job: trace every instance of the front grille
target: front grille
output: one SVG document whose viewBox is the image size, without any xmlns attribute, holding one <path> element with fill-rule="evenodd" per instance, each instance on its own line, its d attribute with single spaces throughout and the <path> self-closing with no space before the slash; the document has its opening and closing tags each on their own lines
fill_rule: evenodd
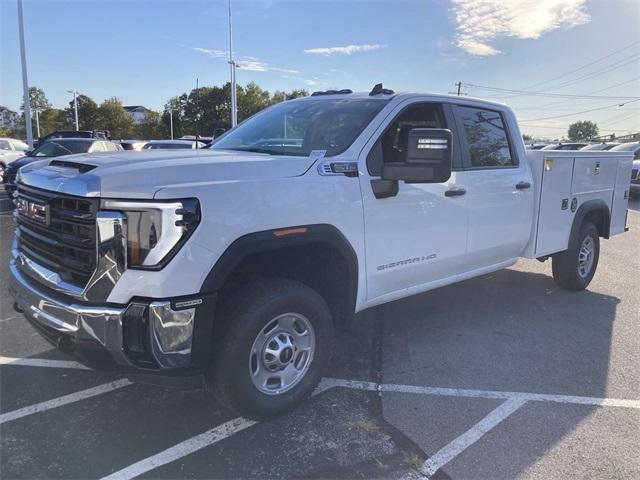
<svg viewBox="0 0 640 480">
<path fill-rule="evenodd" d="M 99 206 L 98 199 L 71 196 L 19 185 L 16 201 L 25 200 L 31 204 L 46 205 L 48 209 L 47 215 L 33 216 L 16 209 L 14 216 L 17 224 L 16 233 L 18 251 L 37 263 L 58 274 L 64 281 L 82 288 L 87 284 L 96 267 L 96 214 Z"/>
</svg>

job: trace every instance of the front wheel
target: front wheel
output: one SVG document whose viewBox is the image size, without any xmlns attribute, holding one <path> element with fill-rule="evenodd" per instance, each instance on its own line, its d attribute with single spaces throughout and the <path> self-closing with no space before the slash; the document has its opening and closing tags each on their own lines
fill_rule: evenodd
<svg viewBox="0 0 640 480">
<path fill-rule="evenodd" d="M 553 256 L 552 267 L 554 279 L 558 285 L 567 290 L 576 291 L 584 290 L 589 284 L 593 278 L 598 264 L 600 247 L 598 230 L 594 224 L 590 222 L 584 222 L 576 236 L 572 234 L 569 244 L 569 248 L 565 251 L 557 254 Z"/>
<path fill-rule="evenodd" d="M 238 291 L 221 306 L 214 350 L 214 363 L 209 375 L 209 379 L 225 405 L 240 415 L 255 419 L 271 418 L 289 410 L 309 396 L 320 381 L 331 356 L 333 340 L 333 324 L 331 314 L 325 301 L 318 293 L 301 283 L 285 279 L 276 278 L 257 281 Z"/>
</svg>

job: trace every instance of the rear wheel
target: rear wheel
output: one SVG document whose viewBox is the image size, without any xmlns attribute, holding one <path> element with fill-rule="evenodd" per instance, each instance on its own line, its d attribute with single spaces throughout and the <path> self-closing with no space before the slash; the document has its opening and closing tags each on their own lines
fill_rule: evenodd
<svg viewBox="0 0 640 480">
<path fill-rule="evenodd" d="M 569 244 L 569 248 L 565 251 L 554 255 L 552 265 L 554 279 L 558 285 L 565 289 L 573 291 L 577 291 L 585 289 L 592 280 L 596 270 L 599 258 L 599 251 L 600 247 L 598 230 L 592 222 L 584 222 L 576 235 L 572 235 Z"/>
<path fill-rule="evenodd" d="M 214 350 L 214 365 L 209 374 L 209 380 L 225 405 L 242 416 L 257 419 L 271 418 L 289 410 L 309 396 L 320 380 L 330 359 L 333 340 L 333 323 L 329 309 L 323 298 L 312 289 L 301 283 L 284 279 L 275 278 L 261 280 L 247 285 L 221 306 Z"/>
</svg>

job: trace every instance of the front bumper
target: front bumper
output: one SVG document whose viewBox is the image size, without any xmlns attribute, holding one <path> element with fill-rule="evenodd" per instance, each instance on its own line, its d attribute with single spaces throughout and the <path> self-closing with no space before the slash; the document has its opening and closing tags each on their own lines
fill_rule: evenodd
<svg viewBox="0 0 640 480">
<path fill-rule="evenodd" d="M 90 305 L 77 302 L 44 288 L 23 272 L 15 259 L 10 262 L 9 290 L 19 309 L 43 336 L 59 348 L 74 355 L 81 361 L 91 367 L 106 370 L 115 370 L 125 373 L 140 372 L 165 375 L 189 375 L 200 372 L 208 364 L 213 309 L 215 304 L 215 294 L 190 298 L 133 301 L 127 305 Z"/>
</svg>

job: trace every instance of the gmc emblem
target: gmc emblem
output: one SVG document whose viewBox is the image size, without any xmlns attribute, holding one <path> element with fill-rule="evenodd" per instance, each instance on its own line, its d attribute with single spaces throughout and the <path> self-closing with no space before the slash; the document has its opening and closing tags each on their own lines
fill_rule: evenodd
<svg viewBox="0 0 640 480">
<path fill-rule="evenodd" d="M 24 198 L 18 197 L 16 200 L 16 210 L 23 216 L 40 223 L 47 224 L 49 223 L 49 210 L 48 205 L 31 201 Z"/>
</svg>

